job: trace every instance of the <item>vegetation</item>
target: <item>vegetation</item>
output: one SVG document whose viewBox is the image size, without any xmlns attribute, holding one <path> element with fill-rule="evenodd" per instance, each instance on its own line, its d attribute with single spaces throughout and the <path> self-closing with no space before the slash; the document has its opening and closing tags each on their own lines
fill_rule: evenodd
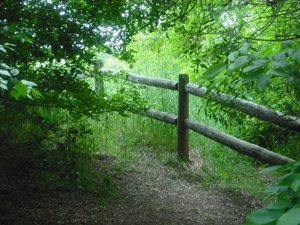
<svg viewBox="0 0 300 225">
<path fill-rule="evenodd" d="M 277 181 L 268 189 L 269 197 L 275 197 L 276 201 L 269 204 L 264 209 L 260 209 L 254 212 L 248 216 L 248 222 L 245 224 L 298 224 L 300 219 L 299 218 L 299 162 L 297 162 L 282 166 L 272 167 L 267 170 L 271 171 L 282 171 L 286 173 L 277 179 Z"/>
<path fill-rule="evenodd" d="M 241 192 L 246 191 L 259 198 L 267 197 L 263 190 L 272 182 L 266 208 L 258 210 L 249 215 L 245 224 L 286 225 L 299 225 L 299 162 L 275 168 L 270 175 L 265 174 L 261 163 L 239 154 L 196 133 L 190 133 L 190 146 L 194 166 L 187 167 L 176 158 L 176 128 L 138 115 L 149 107 L 166 112 L 177 114 L 177 95 L 172 91 L 137 85 L 100 72 L 101 67 L 128 71 L 147 76 L 176 80 L 179 74 L 189 74 L 191 82 L 220 93 L 225 93 L 258 103 L 300 119 L 300 53 L 299 28 L 300 6 L 297 0 L 230 1 L 208 0 L 161 1 L 157 0 L 137 1 L 45 0 L 2 0 L 0 5 L 0 169 L 3 180 L 21 180 L 22 174 L 31 174 L 50 190 L 73 190 L 95 193 L 99 196 L 108 196 L 113 193 L 113 173 L 131 168 L 141 157 L 141 149 L 146 149 L 162 164 L 180 171 L 180 175 L 200 184 L 199 188 L 213 189 L 219 187 Z M 299 134 L 259 120 L 232 109 L 213 102 L 209 98 L 190 98 L 190 117 L 215 128 L 299 161 Z M 104 156 L 115 157 L 119 163 L 116 171 L 98 169 L 95 160 Z M 33 181 L 37 187 L 39 182 Z"/>
</svg>

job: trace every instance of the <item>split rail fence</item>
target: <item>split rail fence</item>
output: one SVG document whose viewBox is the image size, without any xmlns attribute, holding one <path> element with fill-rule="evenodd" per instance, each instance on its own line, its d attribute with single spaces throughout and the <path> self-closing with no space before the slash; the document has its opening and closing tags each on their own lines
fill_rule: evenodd
<svg viewBox="0 0 300 225">
<path fill-rule="evenodd" d="M 181 159 L 187 162 L 189 161 L 189 142 L 188 133 L 189 129 L 201 134 L 208 138 L 220 143 L 243 154 L 267 164 L 274 165 L 279 165 L 288 163 L 294 161 L 293 159 L 284 156 L 257 145 L 248 142 L 210 127 L 199 122 L 189 118 L 189 94 L 205 98 L 209 98 L 210 100 L 237 110 L 246 114 L 274 124 L 289 130 L 300 133 L 300 119 L 282 113 L 262 105 L 222 93 L 218 93 L 214 90 L 210 91 L 206 88 L 190 83 L 189 82 L 189 76 L 185 74 L 179 74 L 178 81 L 144 76 L 131 73 L 127 73 L 119 78 L 121 78 L 136 83 L 150 86 L 178 91 L 178 114 L 174 115 L 167 112 L 163 112 L 152 109 L 148 110 L 142 114 L 151 118 L 177 126 L 177 151 Z M 123 74 L 119 71 L 113 70 L 108 70 L 103 68 L 102 71 L 114 75 Z"/>
</svg>

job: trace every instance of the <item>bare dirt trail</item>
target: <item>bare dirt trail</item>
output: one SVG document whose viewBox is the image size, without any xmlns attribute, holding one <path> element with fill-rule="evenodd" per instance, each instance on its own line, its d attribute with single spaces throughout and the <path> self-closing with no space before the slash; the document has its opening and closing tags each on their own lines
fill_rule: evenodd
<svg viewBox="0 0 300 225">
<path fill-rule="evenodd" d="M 146 159 L 142 160 L 134 165 L 135 169 L 126 171 L 116 177 L 116 184 L 119 188 L 121 194 L 124 198 L 124 201 L 117 201 L 107 205 L 105 212 L 105 224 L 140 225 L 197 225 L 237 225 L 243 222 L 247 213 L 255 208 L 261 206 L 261 202 L 245 193 L 235 192 L 216 187 L 214 190 L 208 190 L 201 187 L 199 181 L 186 179 L 179 174 L 177 170 L 163 164 L 148 155 Z"/>
<path fill-rule="evenodd" d="M 241 224 L 248 212 L 261 205 L 260 201 L 254 198 L 249 195 L 218 188 L 208 190 L 201 188 L 198 181 L 190 181 L 179 175 L 178 171 L 169 166 L 164 165 L 150 156 L 145 157 L 147 158 L 133 164 L 132 168 L 124 169 L 114 174 L 108 179 L 111 183 L 118 191 L 118 196 L 107 200 L 105 204 L 100 204 L 98 198 L 92 194 L 81 194 L 72 192 L 60 191 L 56 191 L 51 193 L 41 190 L 23 190 L 22 197 L 18 192 L 4 194 L 3 190 L 0 190 L 0 196 L 2 203 L 0 210 L 0 225 L 28 225 L 42 224 L 49 225 L 61 224 L 110 225 L 222 225 L 236 225 Z M 114 158 L 104 156 L 99 159 L 100 164 L 104 165 L 105 170 L 111 170 L 116 163 Z M 103 173 L 102 167 L 98 171 Z"/>
</svg>

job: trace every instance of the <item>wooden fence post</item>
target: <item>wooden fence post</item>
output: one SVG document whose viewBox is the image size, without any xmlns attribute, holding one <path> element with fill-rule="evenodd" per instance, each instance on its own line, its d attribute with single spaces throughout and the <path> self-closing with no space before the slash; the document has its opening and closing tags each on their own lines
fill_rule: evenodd
<svg viewBox="0 0 300 225">
<path fill-rule="evenodd" d="M 103 63 L 102 60 L 99 59 L 95 61 L 94 70 L 94 74 L 95 74 L 94 78 L 95 82 L 95 91 L 99 94 L 103 95 L 104 93 L 104 85 L 103 74 L 100 72 L 102 67 L 103 67 Z"/>
<path fill-rule="evenodd" d="M 189 76 L 185 74 L 180 74 L 178 78 L 178 107 L 177 128 L 177 149 L 179 156 L 183 161 L 188 162 L 189 162 L 189 154 L 188 133 L 188 129 L 186 125 L 185 124 L 185 120 L 188 118 L 189 114 L 189 96 L 188 92 L 185 91 L 185 86 L 189 81 Z"/>
</svg>

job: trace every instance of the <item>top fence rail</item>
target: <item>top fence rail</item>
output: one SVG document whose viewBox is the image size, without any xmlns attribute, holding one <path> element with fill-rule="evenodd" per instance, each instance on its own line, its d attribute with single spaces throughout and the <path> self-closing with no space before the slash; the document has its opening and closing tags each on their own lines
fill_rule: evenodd
<svg viewBox="0 0 300 225">
<path fill-rule="evenodd" d="M 300 119 L 293 116 L 287 115 L 281 112 L 253 102 L 229 95 L 224 93 L 220 93 L 214 90 L 209 90 L 204 87 L 190 83 L 185 85 L 185 90 L 189 93 L 193 95 L 209 99 L 213 101 L 228 107 L 233 108 L 237 110 L 246 114 L 268 122 L 272 123 L 276 125 L 295 132 L 300 132 Z M 120 78 L 133 82 L 150 86 L 173 90 L 178 90 L 178 82 L 173 80 L 164 79 L 144 76 L 128 72 L 123 72 L 121 71 L 102 68 L 101 71 L 115 75 L 119 75 L 121 74 Z"/>
</svg>

